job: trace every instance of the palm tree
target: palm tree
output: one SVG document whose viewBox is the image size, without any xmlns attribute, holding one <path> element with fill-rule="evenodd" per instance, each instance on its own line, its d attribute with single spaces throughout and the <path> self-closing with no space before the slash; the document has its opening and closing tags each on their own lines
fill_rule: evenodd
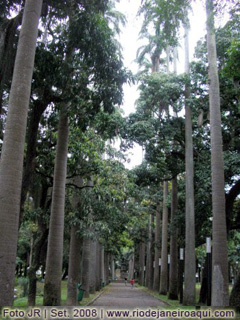
<svg viewBox="0 0 240 320">
<path fill-rule="evenodd" d="M 84 290 L 84 295 L 85 297 L 89 297 L 90 281 L 90 271 L 91 259 L 90 255 L 91 247 L 91 238 L 90 240 L 89 236 L 85 235 L 83 241 L 82 263 L 83 268 L 82 269 L 82 285 Z"/>
<path fill-rule="evenodd" d="M 189 99 L 190 95 L 190 90 L 188 86 L 186 86 L 185 91 L 185 97 L 186 101 L 185 106 L 185 168 L 186 175 L 185 182 L 186 193 L 185 214 L 186 218 L 185 235 L 185 263 L 184 272 L 185 276 L 184 281 L 184 290 L 183 305 L 195 305 L 195 283 L 196 281 L 195 276 L 196 272 L 195 243 L 195 222 L 194 199 L 194 174 L 193 151 L 192 128 L 192 115 L 191 108 L 187 100 Z M 185 70 L 186 74 L 189 74 L 189 47 L 188 28 L 189 27 L 185 26 Z"/>
<path fill-rule="evenodd" d="M 220 99 L 219 82 L 217 66 L 216 44 L 214 28 L 213 0 L 206 0 L 207 28 L 207 46 L 209 69 L 209 93 L 210 115 L 211 147 L 211 161 L 212 183 L 212 200 L 213 222 L 213 228 L 212 235 L 213 241 L 212 264 L 212 306 L 228 306 L 229 302 L 228 287 L 228 263 L 227 242 L 226 219 L 225 207 L 224 178 L 223 153 L 222 146 L 221 116 L 220 105 Z"/>
<path fill-rule="evenodd" d="M 89 208 L 88 217 L 88 225 L 86 226 L 87 232 L 84 236 L 83 239 L 82 261 L 82 284 L 84 291 L 85 289 L 84 295 L 85 297 L 89 297 L 89 295 L 91 287 L 91 277 L 93 276 L 91 271 L 92 271 L 91 265 L 94 264 L 91 262 L 92 254 L 91 256 L 93 245 L 92 247 L 93 241 L 92 237 L 93 231 L 93 226 L 91 225 L 93 212 L 91 207 Z M 93 181 L 91 176 L 87 184 L 89 187 L 93 187 Z"/>
<path fill-rule="evenodd" d="M 142 233 L 139 245 L 139 284 L 143 286 L 144 284 L 144 275 L 145 259 L 145 238 L 143 234 Z"/>
<path fill-rule="evenodd" d="M 177 242 L 178 232 L 177 228 L 174 224 L 174 220 L 176 213 L 178 205 L 178 188 L 177 177 L 176 177 L 172 179 L 172 186 L 171 213 L 171 218 L 172 228 L 170 238 L 170 260 L 169 281 L 169 291 L 168 295 L 169 299 L 176 300 L 178 299 L 178 249 Z"/>
<path fill-rule="evenodd" d="M 71 238 L 70 243 L 69 262 L 68 277 L 67 296 L 67 301 L 66 305 L 73 306 L 77 305 L 77 285 L 80 281 L 80 270 L 81 252 L 82 240 L 77 233 L 79 227 L 75 225 L 74 224 L 71 228 Z"/>
<path fill-rule="evenodd" d="M 160 214 L 160 207 L 161 206 L 157 205 L 156 212 L 156 216 L 155 235 L 155 252 L 154 256 L 155 264 L 154 273 L 153 286 L 153 290 L 158 291 L 159 289 L 160 280 L 159 277 L 159 267 L 160 249 L 160 225 L 161 221 Z"/>
<path fill-rule="evenodd" d="M 163 190 L 163 204 L 162 225 L 162 239 L 161 260 L 161 271 L 160 284 L 160 288 L 159 293 L 165 295 L 167 294 L 168 288 L 168 210 L 167 206 L 168 186 L 168 181 L 164 181 Z"/>
<path fill-rule="evenodd" d="M 79 230 L 79 225 L 74 224 L 71 228 L 70 248 L 69 257 L 68 281 L 67 292 L 67 305 L 73 306 L 77 304 L 77 285 L 80 281 L 80 266 L 81 256 L 82 238 L 78 235 L 77 231 Z M 72 206 L 73 210 L 77 210 L 80 200 L 80 196 L 78 192 L 74 190 L 72 201 Z M 75 183 L 79 189 L 83 186 L 83 179 L 78 175 L 74 180 L 74 185 Z"/>
<path fill-rule="evenodd" d="M 64 104 L 60 114 L 58 133 L 58 137 L 56 155 L 54 170 L 54 177 L 51 212 L 50 221 L 48 243 L 46 267 L 46 274 L 44 288 L 44 305 L 49 306 L 55 305 L 57 306 L 61 305 L 61 287 L 62 269 L 63 247 L 64 221 L 65 199 L 65 190 L 67 167 L 68 139 L 68 126 L 67 105 Z"/>
<path fill-rule="evenodd" d="M 0 166 L 0 206 L 1 210 L 0 243 L 0 283 L 1 287 L 0 294 L 0 305 L 12 305 L 13 301 L 14 279 L 17 244 L 19 215 L 23 165 L 24 148 L 26 128 L 32 77 L 34 62 L 39 18 L 41 13 L 42 1 L 26 0 L 22 24 L 17 51 L 9 100 L 9 105 Z"/>
<path fill-rule="evenodd" d="M 153 216 L 152 214 L 149 215 L 148 230 L 148 235 L 147 248 L 147 252 L 146 271 L 146 286 L 150 289 L 152 288 L 153 282 L 153 262 L 152 249 L 153 241 L 152 234 Z"/>
<path fill-rule="evenodd" d="M 175 225 L 175 221 L 174 221 L 177 209 L 178 209 L 178 183 L 177 176 L 172 179 L 171 202 L 171 223 L 172 225 L 170 237 L 170 258 L 169 281 L 169 291 L 168 295 L 169 299 L 176 300 L 178 299 L 178 229 Z M 175 47 L 173 51 L 174 53 L 174 73 L 178 74 L 177 73 L 177 48 Z M 176 144 L 175 140 L 174 142 L 173 140 L 173 148 L 175 148 Z M 174 116 L 177 116 L 177 113 L 175 113 Z"/>
</svg>

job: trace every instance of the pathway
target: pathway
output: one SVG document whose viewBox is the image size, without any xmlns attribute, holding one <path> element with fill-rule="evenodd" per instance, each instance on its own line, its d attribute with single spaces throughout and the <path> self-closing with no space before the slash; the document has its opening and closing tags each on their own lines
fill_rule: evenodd
<svg viewBox="0 0 240 320">
<path fill-rule="evenodd" d="M 91 306 L 101 306 L 114 308 L 115 307 L 124 307 L 134 308 L 139 307 L 143 308 L 152 307 L 159 307 L 166 306 L 166 304 L 160 300 L 143 291 L 135 286 L 132 288 L 130 284 L 125 285 L 124 283 L 118 282 L 112 282 L 108 287 L 104 293 L 91 304 Z"/>
</svg>

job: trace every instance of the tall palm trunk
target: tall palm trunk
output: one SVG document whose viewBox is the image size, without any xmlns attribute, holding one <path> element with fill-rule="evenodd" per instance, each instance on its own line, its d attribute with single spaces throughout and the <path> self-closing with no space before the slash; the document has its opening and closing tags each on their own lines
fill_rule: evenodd
<svg viewBox="0 0 240 320">
<path fill-rule="evenodd" d="M 172 190 L 171 211 L 171 217 L 172 229 L 170 239 L 170 261 L 169 282 L 169 293 L 168 295 L 169 299 L 176 300 L 178 299 L 178 247 L 177 243 L 178 233 L 177 227 L 174 225 L 174 219 L 176 214 L 178 203 L 178 199 L 177 192 L 178 194 L 177 181 L 177 177 L 175 177 L 172 181 Z"/>
<path fill-rule="evenodd" d="M 82 285 L 84 290 L 84 295 L 86 298 L 89 297 L 90 283 L 90 271 L 91 259 L 90 255 L 91 245 L 91 239 L 86 235 L 84 238 L 83 243 L 82 262 Z"/>
<path fill-rule="evenodd" d="M 100 244 L 100 248 L 101 254 L 100 252 L 101 258 L 101 270 L 100 268 L 101 273 L 100 273 L 101 275 L 101 279 L 100 277 L 101 282 L 101 286 L 102 284 L 105 285 L 106 283 L 106 278 L 104 264 L 105 254 L 104 245 Z"/>
<path fill-rule="evenodd" d="M 101 246 L 99 240 L 97 240 L 96 249 L 96 270 L 95 275 L 96 281 L 95 279 L 96 283 L 96 291 L 99 291 L 101 287 Z"/>
<path fill-rule="evenodd" d="M 167 294 L 168 288 L 168 210 L 167 206 L 168 186 L 168 181 L 164 181 L 163 186 L 163 203 L 162 224 L 162 237 L 161 246 L 162 244 L 161 251 L 161 267 L 160 280 L 160 284 L 159 293 L 165 295 Z M 168 45 L 166 49 L 166 53 L 167 57 L 166 61 L 167 65 L 167 74 L 171 73 L 170 72 L 169 68 L 170 64 L 170 46 Z M 166 106 L 165 109 L 166 114 L 169 114 L 169 106 Z"/>
<path fill-rule="evenodd" d="M 79 227 L 78 225 L 72 225 L 71 230 L 70 246 L 69 259 L 68 280 L 67 293 L 67 305 L 68 305 L 72 306 L 77 305 L 77 285 L 80 281 L 80 271 L 81 253 L 82 241 L 81 237 L 77 234 Z M 72 203 L 72 207 L 75 211 L 78 207 L 80 199 L 79 193 L 75 190 L 73 196 Z M 81 177 L 77 177 L 74 182 L 76 183 L 78 187 L 82 187 L 83 185 L 83 180 Z"/>
<path fill-rule="evenodd" d="M 104 266 L 105 280 L 105 284 L 108 285 L 109 283 L 109 253 L 105 251 L 104 254 Z"/>
<path fill-rule="evenodd" d="M 104 245 L 100 245 L 101 257 L 101 285 L 104 284 L 105 286 L 106 282 L 105 267 L 104 268 L 105 262 L 105 254 Z"/>
<path fill-rule="evenodd" d="M 112 280 L 115 280 L 115 263 L 114 256 L 112 253 L 111 258 L 111 274 Z"/>
<path fill-rule="evenodd" d="M 14 279 L 17 244 L 20 201 L 22 178 L 25 137 L 27 122 L 27 118 L 35 53 L 38 25 L 42 4 L 42 0 L 27 0 L 25 4 L 23 19 L 16 56 L 12 83 L 9 100 L 9 105 L 0 166 L 0 206 L 1 210 L 0 215 L 1 220 L 0 229 L 0 306 L 12 305 L 14 294 Z"/>
<path fill-rule="evenodd" d="M 194 199 L 194 172 L 193 151 L 192 128 L 192 114 L 191 107 L 187 100 L 190 96 L 190 90 L 188 86 L 186 86 L 185 91 L 185 97 L 186 101 L 185 106 L 185 172 L 186 176 L 185 181 L 186 194 L 185 209 L 185 217 L 186 221 L 185 228 L 185 261 L 184 272 L 185 276 L 184 281 L 184 288 L 183 305 L 195 305 L 195 285 L 196 281 L 195 277 L 196 271 L 195 244 L 195 222 Z M 188 29 L 189 28 L 185 27 L 185 70 L 186 74 L 189 74 L 189 44 Z"/>
<path fill-rule="evenodd" d="M 169 299 L 176 300 L 178 299 L 178 242 L 177 244 L 178 238 L 178 228 L 175 226 L 174 221 L 178 205 L 178 183 L 177 176 L 172 179 L 171 202 L 171 219 L 172 229 L 170 239 L 170 259 L 169 282 L 169 291 L 168 295 Z M 174 73 L 178 74 L 177 73 L 177 49 L 175 46 L 174 51 Z M 176 143 L 176 141 L 173 141 L 173 149 L 175 149 Z M 177 117 L 177 113 L 174 112 L 174 116 Z"/>
<path fill-rule="evenodd" d="M 77 304 L 77 285 L 80 281 L 80 270 L 81 254 L 82 240 L 77 233 L 79 227 L 74 225 L 71 228 L 71 238 L 70 243 L 69 262 L 68 277 L 67 296 L 67 305 L 72 306 L 78 305 Z"/>
<path fill-rule="evenodd" d="M 139 284 L 143 286 L 144 284 L 144 275 L 145 259 L 145 239 L 142 235 L 139 246 Z"/>
<path fill-rule="evenodd" d="M 97 247 L 97 243 L 96 239 L 92 239 L 91 242 L 90 247 L 90 262 L 91 260 L 90 268 L 89 293 L 91 294 L 95 293 L 96 289 L 96 272 L 97 274 L 96 265 L 96 257 Z"/>
<path fill-rule="evenodd" d="M 206 0 L 207 22 L 207 42 L 209 71 L 209 93 L 210 115 L 211 147 L 211 161 L 212 183 L 212 199 L 213 221 L 213 230 L 212 234 L 213 240 L 212 265 L 213 276 L 212 277 L 212 306 L 228 306 L 229 302 L 228 289 L 228 263 L 227 242 L 226 219 L 225 207 L 224 178 L 223 153 L 222 146 L 221 116 L 220 107 L 220 97 L 219 82 L 217 66 L 216 44 L 214 28 L 213 1 L 211 0 Z"/>
<path fill-rule="evenodd" d="M 134 274 L 135 258 L 135 254 L 133 253 L 129 261 L 129 277 L 130 279 L 134 278 Z"/>
<path fill-rule="evenodd" d="M 149 221 L 148 236 L 147 249 L 147 253 L 146 272 L 146 286 L 150 289 L 152 289 L 153 281 L 153 264 L 152 245 L 153 241 L 152 236 L 152 229 L 153 221 L 153 217 L 152 213 L 149 217 Z"/>
<path fill-rule="evenodd" d="M 160 219 L 160 207 L 161 206 L 157 205 L 156 212 L 156 216 L 155 235 L 155 250 L 154 259 L 155 263 L 154 274 L 153 286 L 153 290 L 158 291 L 159 291 L 160 278 L 159 275 L 159 267 L 160 249 Z"/>
<path fill-rule="evenodd" d="M 159 289 L 160 294 L 166 295 L 168 290 L 168 229 L 168 210 L 167 206 L 168 186 L 168 181 L 164 181 L 163 192 L 163 205 L 162 226 L 162 238 L 161 259 L 161 270 L 160 287 L 160 291 Z"/>
<path fill-rule="evenodd" d="M 87 227 L 88 229 L 89 234 L 85 233 L 83 241 L 82 263 L 82 281 L 83 289 L 85 290 L 84 295 L 85 297 L 89 297 L 90 290 L 91 284 L 91 275 L 92 277 L 91 270 L 91 266 L 92 264 L 96 265 L 95 264 L 92 260 L 91 262 L 92 254 L 91 256 L 92 250 L 92 244 L 93 240 L 92 240 L 90 235 L 94 232 L 93 231 L 92 227 L 88 225 Z M 92 178 L 91 176 L 87 183 L 89 187 L 93 187 L 93 183 Z M 90 211 L 88 213 L 88 221 L 89 223 L 92 219 L 92 212 L 90 207 Z"/>
<path fill-rule="evenodd" d="M 65 190 L 67 167 L 68 139 L 68 126 L 67 105 L 64 105 L 60 113 L 57 147 L 54 171 L 54 179 L 51 211 L 49 232 L 46 267 L 46 273 L 44 289 L 44 305 L 49 306 L 55 305 L 57 306 L 61 305 L 61 284 L 62 270 L 63 248 L 64 222 L 65 192 Z"/>
</svg>

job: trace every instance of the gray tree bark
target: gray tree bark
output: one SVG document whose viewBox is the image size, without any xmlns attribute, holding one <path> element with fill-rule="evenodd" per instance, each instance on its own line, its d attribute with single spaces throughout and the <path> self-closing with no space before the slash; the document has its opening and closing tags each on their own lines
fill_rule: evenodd
<svg viewBox="0 0 240 320">
<path fill-rule="evenodd" d="M 97 273 L 96 266 L 96 257 L 97 247 L 97 243 L 96 239 L 92 239 L 91 242 L 90 247 L 91 245 L 90 252 L 90 276 L 89 293 L 94 294 L 96 290 L 96 271 Z"/>
<path fill-rule="evenodd" d="M 150 215 L 149 218 L 149 222 L 148 237 L 147 248 L 147 252 L 146 271 L 146 286 L 150 289 L 152 289 L 153 285 L 153 259 L 152 248 L 153 244 L 152 233 L 153 219 L 153 215 Z"/>
<path fill-rule="evenodd" d="M 155 266 L 154 271 L 153 290 L 154 290 L 158 292 L 159 290 L 160 280 L 160 276 L 159 271 L 160 273 L 159 267 L 160 249 L 160 235 L 161 229 L 160 231 L 161 224 L 160 226 L 161 221 L 160 216 L 160 207 L 161 206 L 157 205 L 156 212 L 156 217 L 155 236 L 155 252 L 154 256 Z"/>
<path fill-rule="evenodd" d="M 96 291 L 99 291 L 101 288 L 101 246 L 99 242 L 99 240 L 97 240 L 96 249 L 96 269 L 95 273 L 96 281 Z"/>
<path fill-rule="evenodd" d="M 216 43 L 215 36 L 214 25 L 213 0 L 206 0 L 207 26 L 207 46 L 209 69 L 209 93 L 210 115 L 211 148 L 211 161 L 212 183 L 212 200 L 213 222 L 212 236 L 213 240 L 212 263 L 212 306 L 229 306 L 228 283 L 228 263 L 227 238 L 225 204 L 225 196 L 224 189 L 225 185 L 224 178 L 223 149 L 221 123 L 220 98 L 219 81 L 217 65 Z"/>
<path fill-rule="evenodd" d="M 193 151 L 192 128 L 192 114 L 191 107 L 187 100 L 190 96 L 190 90 L 188 86 L 186 86 L 185 91 L 185 97 L 186 101 L 185 106 L 185 173 L 186 176 L 185 181 L 186 194 L 185 209 L 185 215 L 186 219 L 185 230 L 185 253 L 184 280 L 184 286 L 183 305 L 195 305 L 195 287 L 196 281 L 195 277 L 196 271 L 195 244 L 195 220 L 194 197 L 194 172 Z M 185 73 L 189 75 L 189 42 L 188 31 L 187 27 L 185 27 Z"/>
<path fill-rule="evenodd" d="M 135 257 L 134 253 L 133 253 L 129 261 L 129 279 L 133 279 L 134 277 L 134 271 Z"/>
<path fill-rule="evenodd" d="M 90 281 L 90 270 L 91 260 L 90 256 L 91 244 L 91 240 L 89 237 L 85 236 L 83 242 L 82 262 L 82 288 L 85 290 L 84 295 L 85 297 L 89 297 Z"/>
<path fill-rule="evenodd" d="M 161 269 L 160 284 L 160 288 L 159 293 L 165 295 L 167 294 L 168 288 L 168 210 L 167 206 L 168 186 L 168 181 L 164 181 L 163 192 L 163 206 L 162 227 L 162 238 L 161 259 Z"/>
<path fill-rule="evenodd" d="M 39 19 L 42 5 L 42 0 L 27 0 L 25 4 L 23 19 L 16 56 L 12 83 L 9 100 L 8 112 L 3 144 L 0 167 L 0 206 L 1 210 L 0 215 L 1 220 L 0 229 L 0 306 L 9 306 L 13 304 L 14 290 L 14 280 L 17 244 L 21 189 L 23 166 L 24 148 L 26 128 L 32 77 L 34 62 Z"/>
<path fill-rule="evenodd" d="M 78 226 L 72 226 L 71 229 L 71 238 L 70 243 L 69 262 L 68 277 L 67 294 L 67 300 L 66 305 L 70 306 L 74 306 L 77 305 L 77 284 L 80 283 L 80 271 L 81 255 L 82 239 L 81 239 L 78 234 L 77 236 Z"/>
<path fill-rule="evenodd" d="M 141 237 L 141 239 L 139 247 L 139 283 L 142 287 L 143 286 L 145 282 L 144 278 L 145 258 L 145 246 L 146 248 L 145 242 L 145 238 L 143 237 Z"/>
<path fill-rule="evenodd" d="M 104 261 L 105 277 L 105 284 L 108 285 L 109 283 L 109 253 L 105 251 L 104 254 Z"/>
<path fill-rule="evenodd" d="M 101 254 L 101 282 L 104 284 L 106 284 L 106 280 L 105 269 L 104 265 L 105 267 L 105 253 L 104 246 L 102 245 L 100 246 Z"/>
<path fill-rule="evenodd" d="M 178 299 L 178 246 L 177 242 L 178 236 L 178 232 L 177 227 L 172 227 L 172 229 L 170 239 L 170 261 L 169 282 L 169 291 L 168 295 L 169 299 L 176 300 Z M 176 213 L 178 205 L 178 198 L 177 177 L 175 177 L 172 181 L 172 189 L 171 210 L 171 221 L 173 224 Z"/>
<path fill-rule="evenodd" d="M 77 284 L 80 283 L 80 271 L 81 255 L 82 241 L 81 237 L 77 234 L 78 229 L 79 229 L 78 225 L 73 225 L 71 229 L 70 248 L 69 257 L 68 282 L 67 291 L 67 303 L 65 304 L 72 306 L 77 305 Z M 73 210 L 77 210 L 80 200 L 78 191 L 74 191 L 72 202 L 72 206 Z M 81 177 L 76 177 L 74 183 L 76 183 L 79 187 L 83 186 L 83 181 Z"/>
<path fill-rule="evenodd" d="M 67 106 L 64 105 L 60 113 L 56 157 L 54 169 L 54 177 L 51 212 L 49 231 L 47 255 L 46 268 L 46 273 L 44 287 L 44 306 L 57 306 L 61 305 L 61 287 L 62 271 L 63 249 L 64 223 L 65 199 L 65 189 L 67 169 L 68 139 L 68 125 Z"/>
<path fill-rule="evenodd" d="M 112 280 L 115 280 L 115 264 L 114 255 L 111 255 L 111 272 Z"/>
</svg>

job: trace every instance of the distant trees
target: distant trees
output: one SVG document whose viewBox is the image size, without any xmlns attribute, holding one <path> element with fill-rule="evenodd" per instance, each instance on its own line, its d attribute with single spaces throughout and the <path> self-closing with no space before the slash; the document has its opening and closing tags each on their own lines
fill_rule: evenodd
<svg viewBox="0 0 240 320">
<path fill-rule="evenodd" d="M 197 269 L 196 264 L 196 247 L 203 244 L 212 231 L 211 216 L 215 210 L 211 203 L 211 197 L 220 196 L 221 200 L 221 210 L 217 210 L 221 217 L 213 219 L 213 237 L 216 241 L 223 241 L 224 254 L 225 258 L 221 260 L 221 265 L 223 277 L 219 276 L 215 272 L 213 283 L 217 292 L 217 296 L 213 297 L 212 305 L 228 305 L 228 295 L 227 291 L 228 281 L 218 279 L 227 279 L 226 274 L 228 269 L 226 263 L 226 220 L 228 231 L 233 228 L 240 229 L 232 219 L 232 215 L 239 216 L 229 202 L 237 204 L 236 196 L 239 192 L 238 183 L 234 177 L 239 171 L 236 165 L 238 161 L 235 157 L 238 148 L 234 141 L 238 140 L 235 126 L 238 122 L 239 115 L 235 107 L 239 102 L 237 79 L 239 78 L 237 63 L 237 46 L 235 37 L 239 32 L 239 26 L 234 17 L 236 5 L 232 7 L 232 16 L 225 26 L 216 30 L 216 43 L 218 56 L 215 56 L 215 67 L 212 67 L 211 61 L 213 46 L 209 45 L 208 54 L 209 68 L 209 81 L 210 89 L 208 93 L 207 56 L 206 41 L 200 41 L 196 49 L 195 59 L 189 66 L 189 74 L 184 77 L 164 74 L 161 70 L 166 70 L 167 61 L 163 54 L 167 47 L 167 43 L 176 44 L 176 38 L 171 38 L 170 33 L 165 38 L 165 27 L 168 23 L 163 16 L 169 7 L 159 3 L 144 1 L 140 11 L 145 16 L 141 35 L 149 40 L 148 45 L 138 50 L 138 60 L 145 69 L 139 73 L 139 83 L 140 97 L 137 102 L 136 113 L 129 116 L 129 137 L 145 147 L 145 163 L 138 172 L 137 183 L 144 180 L 144 188 L 155 186 L 167 177 L 171 179 L 178 174 L 178 205 L 177 214 L 168 225 L 171 231 L 172 225 L 177 223 L 179 228 L 178 239 L 178 246 L 183 246 L 184 240 L 186 249 L 184 305 L 195 305 L 195 282 Z M 217 143 L 218 148 L 223 148 L 225 176 L 226 182 L 222 180 L 221 185 L 222 191 L 217 192 L 213 186 L 211 195 L 211 177 L 223 170 L 223 166 L 216 169 L 221 153 L 220 149 L 216 154 L 218 159 L 213 160 L 214 148 L 210 147 L 210 130 L 212 135 L 217 126 L 211 116 L 216 116 L 215 112 L 210 111 L 210 126 L 209 127 L 208 100 L 210 98 L 210 110 L 214 102 L 220 101 L 218 106 L 219 110 L 218 119 L 222 116 L 222 125 L 218 122 L 218 126 L 223 136 L 223 141 Z M 166 109 L 170 106 L 177 111 L 182 110 L 185 96 L 187 108 L 185 120 L 187 125 L 184 133 L 183 126 L 183 117 L 178 115 L 176 119 Z M 217 94 L 218 98 L 212 100 L 212 87 L 215 82 L 212 78 L 217 76 L 216 64 L 218 65 L 220 90 Z M 213 16 L 213 12 L 208 11 L 208 44 L 213 38 L 213 30 L 209 24 Z M 160 64 L 159 71 L 149 76 L 150 61 L 156 61 Z M 152 193 L 152 206 L 157 209 L 159 200 Z M 185 209 L 184 203 L 186 199 L 186 223 L 181 213 Z M 186 174 L 186 192 L 183 191 L 183 178 Z M 217 256 L 218 245 L 213 240 L 213 247 Z M 186 2 L 180 7 L 186 9 L 190 3 Z M 217 258 L 213 258 L 213 266 L 218 265 Z M 179 9 L 179 21 L 186 22 L 182 17 Z M 212 152 L 212 164 L 214 168 L 210 168 L 210 156 Z M 152 27 L 152 33 L 147 31 L 150 23 Z M 234 169 L 229 164 L 231 158 L 234 164 Z M 187 238 L 182 232 L 186 226 Z M 231 186 L 231 190 L 227 192 L 226 186 Z M 175 149 L 170 142 L 175 141 Z M 170 199 L 168 199 L 168 208 L 170 209 Z M 220 139 L 221 133 L 215 135 Z M 223 202 L 226 196 L 227 205 Z M 211 143 L 216 140 L 211 137 Z M 196 236 L 193 234 L 196 226 Z M 188 144 L 189 138 L 193 141 Z M 196 215 L 194 222 L 194 210 Z M 221 240 L 217 238 L 221 234 Z M 192 127 L 191 132 L 187 129 Z M 234 235 L 229 233 L 230 238 Z M 187 283 L 191 284 L 188 289 Z M 186 156 L 184 163 L 184 152 Z M 227 214 L 225 218 L 225 207 Z M 218 223 L 222 225 L 221 229 Z"/>
</svg>

